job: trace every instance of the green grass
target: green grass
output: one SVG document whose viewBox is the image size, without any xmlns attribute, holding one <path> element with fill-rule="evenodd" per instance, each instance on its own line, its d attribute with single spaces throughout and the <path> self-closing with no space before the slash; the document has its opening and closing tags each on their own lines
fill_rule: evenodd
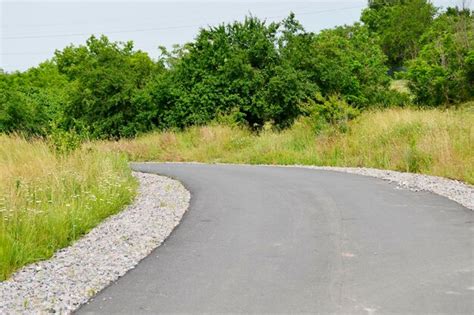
<svg viewBox="0 0 474 315">
<path fill-rule="evenodd" d="M 361 166 L 437 175 L 460 180 L 474 185 L 474 107 L 472 103 L 453 110 L 397 108 L 363 113 L 349 124 L 344 133 L 337 127 L 315 128 L 310 119 L 301 118 L 291 128 L 279 132 L 268 129 L 257 134 L 245 128 L 217 124 L 199 127 L 193 127 L 181 132 L 162 132 L 149 134 L 130 140 L 89 142 L 69 155 L 54 154 L 47 142 L 40 141 L 27 141 L 19 137 L 0 136 L 0 280 L 6 279 L 13 271 L 26 264 L 48 258 L 58 249 L 66 246 L 91 229 L 108 216 L 117 212 L 133 199 L 137 184 L 131 175 L 126 160 L 139 161 L 196 161 L 212 163 L 287 164 L 345 166 Z M 317 135 L 315 130 L 323 130 Z"/>
<path fill-rule="evenodd" d="M 296 122 L 292 128 L 279 132 L 268 130 L 256 135 L 244 128 L 216 125 L 190 128 L 182 132 L 165 132 L 149 134 L 132 140 L 122 140 L 115 142 L 98 142 L 93 145 L 103 151 L 125 153 L 132 161 L 195 161 L 213 163 L 288 164 L 370 167 L 435 175 L 461 180 L 474 185 L 474 107 L 472 103 L 453 110 L 400 108 L 366 112 L 350 123 L 346 132 L 342 132 L 337 128 L 327 128 L 317 135 L 309 119 L 302 118 Z"/>
<path fill-rule="evenodd" d="M 104 153 L 91 149 L 80 149 L 66 156 L 59 156 L 53 153 L 45 141 L 27 141 L 19 137 L 0 136 L 0 280 L 6 279 L 13 271 L 26 264 L 51 257 L 57 249 L 64 247 L 97 225 L 101 220 L 123 208 L 134 197 L 136 184 L 125 158 L 115 153 Z"/>
</svg>

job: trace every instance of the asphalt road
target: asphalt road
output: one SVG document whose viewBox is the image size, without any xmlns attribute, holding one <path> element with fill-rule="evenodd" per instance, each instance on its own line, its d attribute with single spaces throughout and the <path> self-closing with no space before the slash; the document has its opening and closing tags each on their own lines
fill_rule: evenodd
<svg viewBox="0 0 474 315">
<path fill-rule="evenodd" d="M 136 164 L 133 169 L 170 176 L 182 181 L 192 194 L 191 205 L 182 222 L 164 244 L 118 281 L 103 291 L 90 303 L 81 308 L 78 313 L 301 313 L 358 313 L 365 314 L 408 313 L 474 314 L 474 237 L 473 212 L 445 198 L 429 193 L 396 189 L 395 185 L 377 179 L 343 173 L 295 168 L 185 164 Z"/>
</svg>

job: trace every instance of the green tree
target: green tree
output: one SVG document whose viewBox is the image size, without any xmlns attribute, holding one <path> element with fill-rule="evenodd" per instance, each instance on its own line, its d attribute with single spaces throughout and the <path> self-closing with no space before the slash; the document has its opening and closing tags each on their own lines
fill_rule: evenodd
<svg viewBox="0 0 474 315">
<path fill-rule="evenodd" d="M 174 106 L 170 119 L 174 125 L 181 127 L 194 124 L 204 124 L 220 115 L 238 111 L 242 120 L 252 127 L 259 127 L 269 120 L 279 126 L 287 126 L 299 113 L 299 101 L 306 96 L 305 89 L 309 88 L 298 72 L 283 62 L 278 47 L 279 37 L 282 31 L 291 32 L 278 23 L 266 23 L 254 17 L 248 17 L 243 21 L 201 30 L 195 41 L 179 50 L 180 58 L 167 56 L 171 66 L 170 75 L 175 88 L 167 88 L 168 93 L 167 99 L 175 97 Z"/>
<path fill-rule="evenodd" d="M 62 119 L 64 109 L 68 102 L 68 97 L 69 85 L 66 77 L 59 73 L 54 63 L 47 61 L 22 73 L 18 72 L 12 73 L 0 73 L 0 132 L 18 132 L 28 135 L 44 136 L 49 132 L 53 122 L 58 122 Z"/>
<path fill-rule="evenodd" d="M 420 49 L 419 43 L 419 39 L 430 26 L 437 9 L 427 0 L 376 0 L 374 1 L 369 1 L 369 7 L 362 12 L 361 21 L 369 27 L 369 29 L 380 37 L 381 45 L 384 52 L 388 58 L 388 64 L 392 67 L 399 67 L 403 65 L 405 61 L 415 58 L 418 54 Z"/>
<path fill-rule="evenodd" d="M 152 110 L 152 104 L 147 103 L 142 91 L 153 77 L 164 70 L 163 65 L 152 61 L 145 52 L 133 51 L 133 43 L 110 42 L 107 37 L 103 36 L 99 38 L 92 36 L 87 40 L 86 45 L 66 47 L 63 51 L 56 51 L 54 59 L 60 72 L 66 75 L 72 83 L 71 100 L 67 107 L 68 119 L 68 127 L 88 131 L 92 137 L 107 138 L 111 137 L 132 136 L 139 132 L 149 130 L 152 126 L 150 120 L 144 120 L 147 116 L 146 112 Z"/>
<path fill-rule="evenodd" d="M 462 10 L 451 8 L 437 18 L 430 28 L 421 39 L 422 47 L 420 54 L 417 58 L 410 62 L 407 76 L 410 81 L 410 87 L 416 97 L 416 101 L 421 104 L 432 105 L 458 103 L 474 97 L 474 80 L 473 75 L 474 53 L 474 16 L 467 10 Z"/>
<path fill-rule="evenodd" d="M 283 55 L 287 58 L 294 68 L 304 73 L 306 78 L 317 86 L 324 97 L 335 94 L 340 95 L 353 105 L 360 107 L 375 106 L 374 102 L 380 92 L 387 89 L 389 81 L 385 64 L 386 57 L 381 50 L 376 37 L 372 37 L 367 27 L 358 24 L 351 26 L 346 26 L 324 31 L 316 35 L 309 36 L 304 34 L 288 41 L 288 44 L 283 51 Z"/>
</svg>

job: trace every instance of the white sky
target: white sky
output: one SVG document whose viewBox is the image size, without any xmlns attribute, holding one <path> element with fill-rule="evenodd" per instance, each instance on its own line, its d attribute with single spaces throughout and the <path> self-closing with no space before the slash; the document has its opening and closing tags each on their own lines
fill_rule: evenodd
<svg viewBox="0 0 474 315">
<path fill-rule="evenodd" d="M 114 1 L 110 0 L 94 1 L 10 1 L 0 0 L 1 31 L 0 36 L 0 67 L 7 71 L 24 70 L 52 57 L 55 49 L 61 49 L 70 44 L 82 44 L 92 34 L 106 34 L 110 39 L 124 41 L 133 40 L 136 48 L 146 51 L 155 59 L 158 55 L 158 45 L 169 47 L 176 43 L 182 44 L 193 39 L 200 27 L 242 19 L 250 13 L 270 21 L 282 20 L 292 10 L 308 31 L 317 31 L 337 25 L 350 24 L 359 19 L 361 10 L 366 6 L 367 0 L 336 0 L 276 1 L 264 0 L 256 1 L 244 0 L 238 1 L 234 0 L 208 1 L 197 0 L 177 1 Z M 435 0 L 435 5 L 444 7 L 459 4 L 462 0 Z"/>
</svg>

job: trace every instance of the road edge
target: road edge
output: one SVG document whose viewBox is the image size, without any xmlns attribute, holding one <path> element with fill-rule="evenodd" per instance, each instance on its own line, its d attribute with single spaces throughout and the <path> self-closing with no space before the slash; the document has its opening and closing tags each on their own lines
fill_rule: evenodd
<svg viewBox="0 0 474 315">
<path fill-rule="evenodd" d="M 344 167 L 326 166 L 304 165 L 280 165 L 258 164 L 218 163 L 186 162 L 171 162 L 150 161 L 146 162 L 133 162 L 130 164 L 148 164 L 152 163 L 169 164 L 195 164 L 218 165 L 255 166 L 269 167 L 296 168 L 341 172 L 381 179 L 397 185 L 397 188 L 406 189 L 413 191 L 425 191 L 433 193 L 449 199 L 461 205 L 466 208 L 474 211 L 474 186 L 458 180 L 449 179 L 444 177 L 429 175 L 389 170 L 361 167 Z"/>
<path fill-rule="evenodd" d="M 96 294 L 114 282 L 134 267 L 164 242 L 178 224 L 189 207 L 191 194 L 179 181 L 163 176 L 138 172 L 132 172 L 140 183 L 137 196 L 134 202 L 118 213 L 107 218 L 93 229 L 71 245 L 56 252 L 52 258 L 25 266 L 15 273 L 7 280 L 0 282 L 0 313 L 71 313 L 87 302 Z"/>
</svg>

